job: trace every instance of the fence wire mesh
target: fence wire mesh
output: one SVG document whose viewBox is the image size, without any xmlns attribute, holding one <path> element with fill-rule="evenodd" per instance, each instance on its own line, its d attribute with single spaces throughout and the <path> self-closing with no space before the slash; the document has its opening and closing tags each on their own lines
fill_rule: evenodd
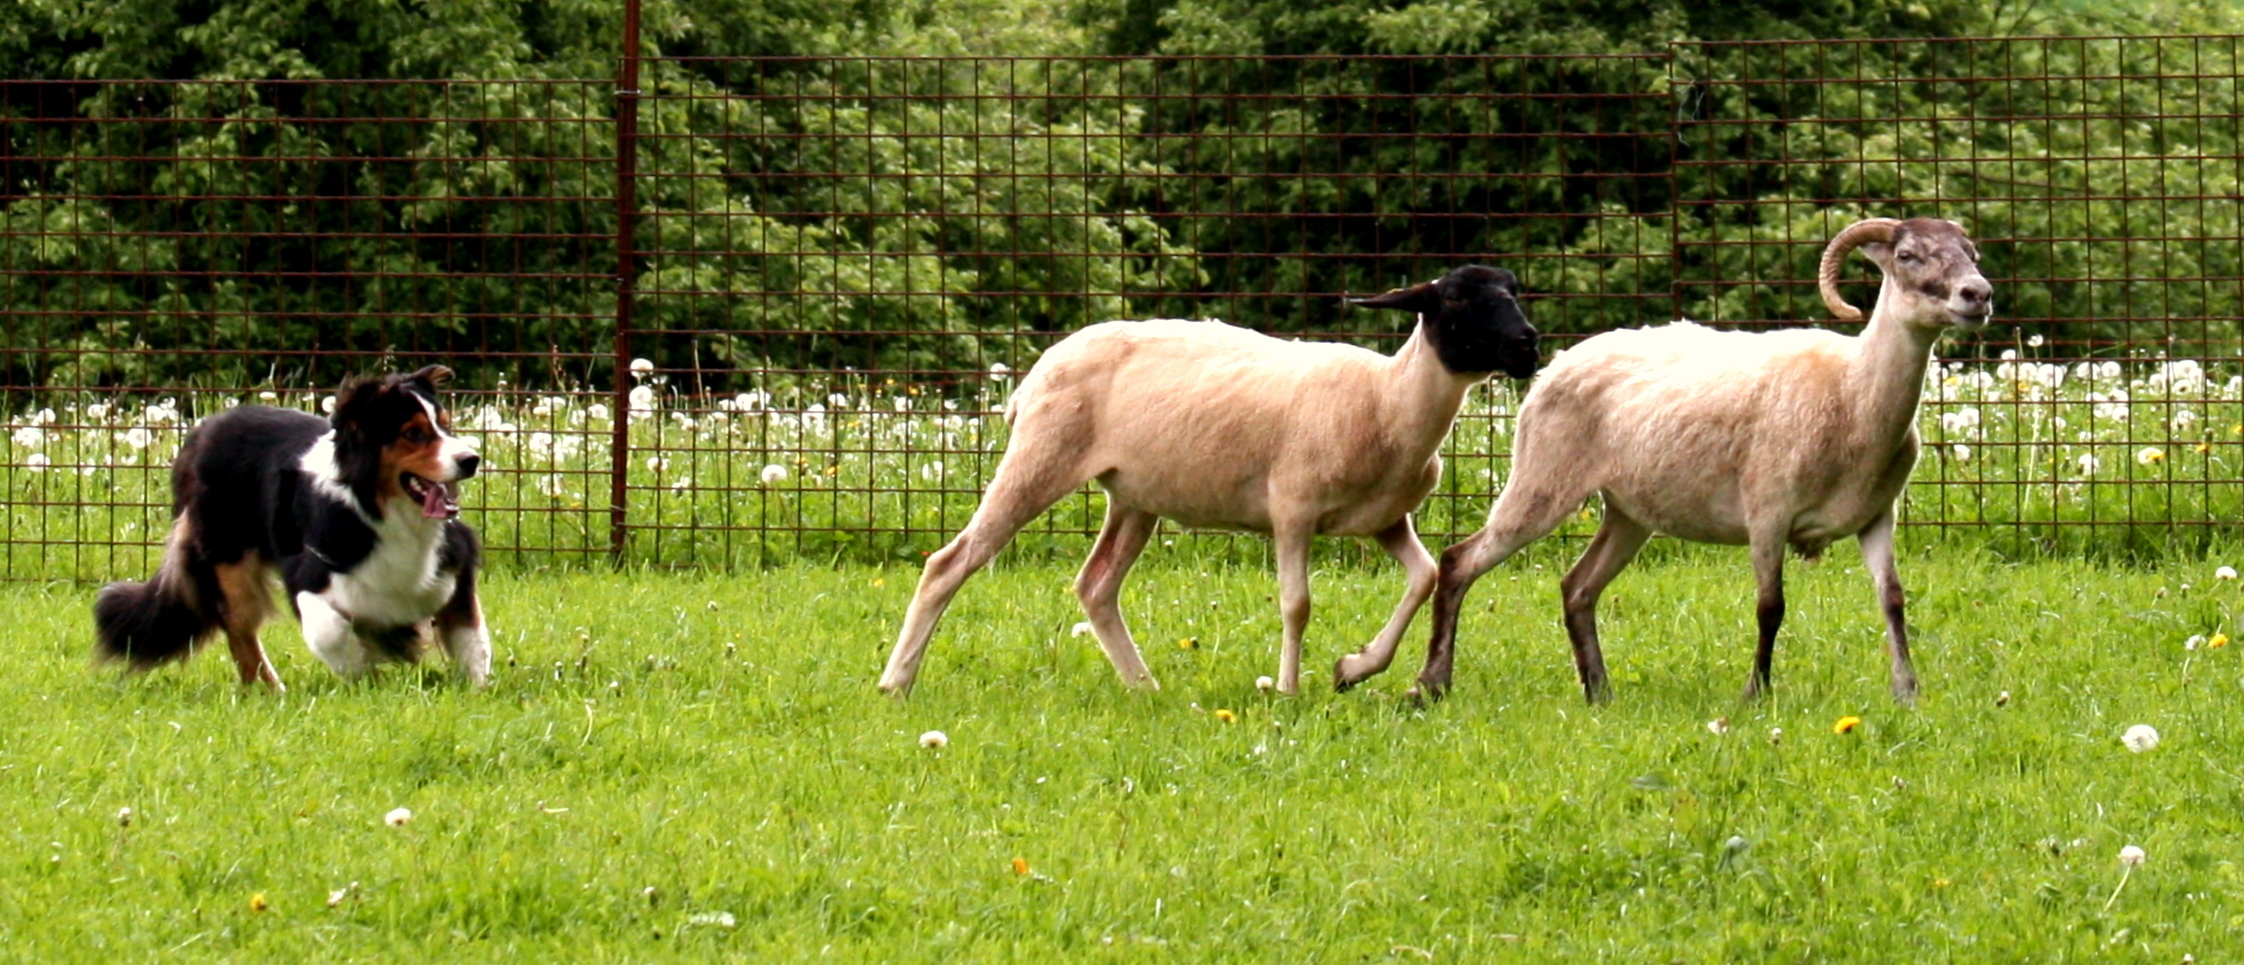
<svg viewBox="0 0 2244 965">
<path fill-rule="evenodd" d="M 1424 280 L 1466 261 L 1512 267 L 1530 289 L 1527 312 L 1558 349 L 1589 333 L 1686 316 L 1729 327 L 1824 324 L 1812 284 L 1815 255 L 1841 225 L 1873 213 L 1953 217 L 1974 231 L 1997 289 L 1998 326 L 1944 345 L 1922 422 L 1927 447 L 1904 518 L 2013 548 L 2161 547 L 2202 542 L 2236 514 L 2244 416 L 2237 321 L 2244 297 L 2237 37 L 1691 44 L 1630 57 L 1255 58 L 645 59 L 618 82 L 0 82 L 0 391 L 7 419 L 5 577 L 99 579 L 144 572 L 167 526 L 169 456 L 193 418 L 236 403 L 318 407 L 345 375 L 438 362 L 455 366 L 457 422 L 480 439 L 494 471 L 469 488 L 469 514 L 502 564 L 533 567 L 608 557 L 663 566 L 751 566 L 798 558 L 915 559 L 965 522 L 1003 446 L 1002 400 L 1042 348 L 1080 326 L 1112 318 L 1213 317 L 1265 331 L 1393 349 L 1407 333 L 1397 319 L 1346 310 L 1342 298 Z M 1503 478 L 1516 385 L 1476 393 L 1448 446 L 1448 474 L 1420 518 L 1431 540 L 1473 529 Z M 1090 489 L 1050 513 L 1029 539 L 1076 546 L 1098 526 Z"/>
</svg>

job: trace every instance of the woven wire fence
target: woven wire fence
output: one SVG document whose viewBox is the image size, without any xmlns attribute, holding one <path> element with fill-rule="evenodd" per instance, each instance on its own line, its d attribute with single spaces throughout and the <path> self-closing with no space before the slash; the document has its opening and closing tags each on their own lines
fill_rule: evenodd
<svg viewBox="0 0 2244 965">
<path fill-rule="evenodd" d="M 502 565 L 531 567 L 610 559 L 664 566 L 746 567 L 794 559 L 917 559 L 964 523 L 1004 444 L 1002 401 L 1042 348 L 1080 326 L 1113 318 L 1214 317 L 1264 331 L 1392 349 L 1408 334 L 1401 318 L 1345 309 L 1343 301 L 1481 261 L 1516 270 L 1554 350 L 1594 332 L 1685 316 L 1729 327 L 1825 324 L 1811 279 L 1824 240 L 1860 215 L 1940 215 L 1972 229 L 1997 289 L 1997 326 L 1943 345 L 1922 423 L 1927 446 L 1904 518 L 2010 549 L 2175 548 L 2215 538 L 2238 508 L 2244 389 L 2240 383 L 2239 40 L 2197 37 L 1678 45 L 1646 56 L 1374 58 L 632 59 L 619 82 L 0 82 L 0 416 L 8 421 L 0 574 L 16 579 L 115 577 L 145 571 L 167 526 L 167 458 L 193 418 L 238 403 L 318 409 L 343 376 L 438 361 L 457 367 L 456 424 L 481 442 L 492 470 L 468 488 L 469 513 Z M 1448 448 L 1448 473 L 1419 518 L 1431 541 L 1473 529 L 1502 481 L 1518 385 L 1494 384 L 1471 398 Z M 1023 536 L 1028 545 L 1077 548 L 1098 525 L 1098 496 L 1088 487 Z"/>
<path fill-rule="evenodd" d="M 1015 379 L 1048 344 L 1085 325 L 1114 318 L 1198 317 L 1392 351 L 1409 335 L 1407 318 L 1344 307 L 1343 295 L 1376 293 L 1476 261 L 1503 264 L 1530 281 L 1526 311 L 1545 330 L 1586 332 L 1668 318 L 1669 138 L 1662 58 L 1457 58 L 679 60 L 647 65 L 683 81 L 645 101 L 638 190 L 647 205 L 632 352 L 652 361 L 648 457 L 662 472 L 631 481 L 632 557 L 663 564 L 726 564 L 845 553 L 917 559 L 964 523 L 1002 448 L 1001 405 Z M 1420 520 L 1429 532 L 1470 531 L 1503 469 L 1509 390 L 1479 397 L 1452 440 L 1449 477 Z M 1048 515 L 1029 537 L 1095 533 L 1103 510 L 1089 487 Z"/>
</svg>

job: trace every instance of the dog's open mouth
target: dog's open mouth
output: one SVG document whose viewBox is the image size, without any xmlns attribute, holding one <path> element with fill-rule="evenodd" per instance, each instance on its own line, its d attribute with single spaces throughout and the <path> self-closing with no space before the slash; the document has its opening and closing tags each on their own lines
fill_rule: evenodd
<svg viewBox="0 0 2244 965">
<path fill-rule="evenodd" d="M 458 484 L 439 483 L 431 481 L 412 473 L 403 473 L 400 479 L 402 489 L 407 496 L 420 504 L 424 516 L 433 519 L 448 519 L 457 517 L 460 513 Z"/>
</svg>

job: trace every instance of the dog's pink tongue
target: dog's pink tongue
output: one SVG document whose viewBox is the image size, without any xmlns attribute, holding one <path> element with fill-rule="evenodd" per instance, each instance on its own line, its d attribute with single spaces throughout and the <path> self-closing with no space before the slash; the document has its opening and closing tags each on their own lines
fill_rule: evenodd
<svg viewBox="0 0 2244 965">
<path fill-rule="evenodd" d="M 457 513 L 456 502 L 450 497 L 453 490 L 452 485 L 431 483 L 426 488 L 422 504 L 424 516 L 428 518 L 448 518 Z"/>
</svg>

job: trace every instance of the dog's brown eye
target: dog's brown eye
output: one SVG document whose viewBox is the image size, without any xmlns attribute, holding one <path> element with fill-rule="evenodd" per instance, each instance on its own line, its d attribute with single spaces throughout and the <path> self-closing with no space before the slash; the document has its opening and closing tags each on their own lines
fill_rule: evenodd
<svg viewBox="0 0 2244 965">
<path fill-rule="evenodd" d="M 430 437 L 427 430 L 417 424 L 406 429 L 402 435 L 406 442 L 417 445 L 426 443 Z"/>
</svg>

